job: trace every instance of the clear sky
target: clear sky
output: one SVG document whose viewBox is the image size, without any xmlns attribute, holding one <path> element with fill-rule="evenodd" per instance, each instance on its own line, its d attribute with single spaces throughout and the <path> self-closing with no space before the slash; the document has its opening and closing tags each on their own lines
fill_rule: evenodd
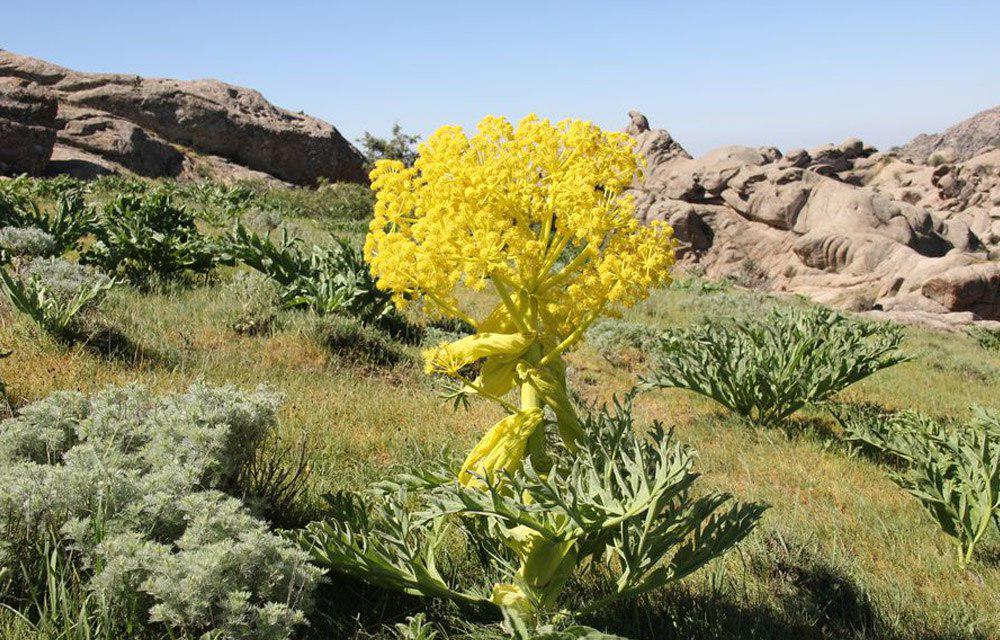
<svg viewBox="0 0 1000 640">
<path fill-rule="evenodd" d="M 1000 0 L 978 2 L 910 0 L 747 2 L 468 2 L 212 1 L 3 0 L 0 4 L 0 47 L 79 69 L 188 79 L 210 77 L 258 89 L 275 104 L 328 119 L 352 140 L 366 130 L 384 135 L 397 119 L 406 130 L 425 134 L 448 122 L 472 127 L 482 115 L 494 113 L 516 118 L 533 111 L 543 116 L 586 118 L 606 127 L 623 128 L 628 110 L 636 107 L 695 154 L 726 144 L 809 146 L 856 136 L 883 148 L 904 142 L 917 133 L 936 131 L 1000 102 Z"/>
</svg>

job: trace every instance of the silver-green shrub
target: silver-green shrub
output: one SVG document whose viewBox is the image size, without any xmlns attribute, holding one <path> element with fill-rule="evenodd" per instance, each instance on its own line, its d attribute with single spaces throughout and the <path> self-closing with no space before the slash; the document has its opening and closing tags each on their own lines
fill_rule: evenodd
<svg viewBox="0 0 1000 640">
<path fill-rule="evenodd" d="M 273 533 L 234 496 L 244 494 L 238 482 L 274 426 L 278 397 L 264 389 L 249 393 L 230 387 L 195 386 L 184 393 L 157 397 L 138 386 L 112 387 L 89 398 L 77 393 L 61 392 L 26 407 L 19 415 L 0 424 L 0 566 L 12 568 L 8 575 L 29 578 L 45 559 L 37 554 L 47 536 L 56 536 L 89 580 L 86 584 L 106 610 L 122 618 L 138 615 L 175 632 L 268 640 L 289 638 L 309 607 L 319 572 L 308 564 L 306 554 Z M 30 592 L 30 585 L 12 578 L 7 584 L 0 582 L 0 601 L 23 606 L 18 594 Z"/>
<path fill-rule="evenodd" d="M 626 350 L 631 350 L 642 353 L 648 351 L 656 342 L 661 332 L 645 324 L 612 318 L 601 321 L 590 328 L 587 333 L 587 340 L 604 357 L 614 364 L 618 363 L 619 359 Z"/>
<path fill-rule="evenodd" d="M 9 258 L 13 257 L 36 256 L 48 256 L 53 255 L 57 252 L 56 239 L 50 234 L 42 230 L 30 227 L 25 228 L 8 226 L 0 229 L 0 251 Z"/>
<path fill-rule="evenodd" d="M 35 258 L 16 274 L 0 268 L 0 287 L 17 310 L 24 313 L 45 330 L 58 338 L 69 339 L 74 337 L 83 318 L 99 306 L 107 291 L 115 285 L 113 280 L 91 268 L 59 258 Z"/>
</svg>

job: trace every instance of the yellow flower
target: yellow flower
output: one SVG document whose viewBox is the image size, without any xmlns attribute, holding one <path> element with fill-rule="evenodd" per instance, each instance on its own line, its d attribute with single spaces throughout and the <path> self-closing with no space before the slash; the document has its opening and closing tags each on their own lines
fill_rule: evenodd
<svg viewBox="0 0 1000 640">
<path fill-rule="evenodd" d="M 585 434 L 567 393 L 563 355 L 579 341 L 587 327 L 603 314 L 614 314 L 646 297 L 651 288 L 667 283 L 675 255 L 671 228 L 663 224 L 642 225 L 633 217 L 634 201 L 625 193 L 643 169 L 628 135 L 605 131 L 587 121 L 567 120 L 555 123 L 529 115 L 515 126 L 502 117 L 485 117 L 471 136 L 455 125 L 442 127 L 419 147 L 419 156 L 411 168 L 392 160 L 378 162 L 370 175 L 377 200 L 364 251 L 379 288 L 392 292 L 398 306 L 417 301 L 432 314 L 464 320 L 478 333 L 424 352 L 426 372 L 446 374 L 464 381 L 464 389 L 498 402 L 510 413 L 487 433 L 467 459 L 459 477 L 464 484 L 473 483 L 472 475 L 515 470 L 529 450 L 537 471 L 546 473 L 545 433 L 538 433 L 546 407 L 551 409 L 563 440 L 571 451 Z M 494 298 L 488 313 L 477 314 L 461 305 L 461 290 L 485 290 Z M 466 380 L 460 370 L 483 359 L 482 371 L 474 381 Z M 520 384 L 520 407 L 516 407 L 504 397 Z"/>
<path fill-rule="evenodd" d="M 499 356 L 515 359 L 530 347 L 534 338 L 530 335 L 522 334 L 480 333 L 463 338 L 451 343 L 445 343 L 424 351 L 425 370 L 428 374 L 438 372 L 454 375 L 462 368 L 483 358 Z"/>
<path fill-rule="evenodd" d="M 525 455 L 527 441 L 541 424 L 543 419 L 541 409 L 529 408 L 510 415 L 493 426 L 470 453 L 466 459 L 459 473 L 459 482 L 467 486 L 486 487 L 481 478 L 494 478 L 503 473 L 512 473 L 519 468 Z"/>
</svg>

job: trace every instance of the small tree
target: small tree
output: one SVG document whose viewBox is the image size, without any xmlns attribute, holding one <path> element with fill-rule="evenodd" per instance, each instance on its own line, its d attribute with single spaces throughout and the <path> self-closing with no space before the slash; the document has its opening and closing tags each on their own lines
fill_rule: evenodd
<svg viewBox="0 0 1000 640">
<path fill-rule="evenodd" d="M 356 141 L 362 146 L 364 154 L 369 164 L 373 165 L 380 160 L 398 160 L 408 167 L 413 165 L 418 155 L 415 145 L 420 141 L 420 135 L 411 135 L 403 132 L 401 125 L 397 122 L 392 126 L 391 138 L 382 138 L 374 135 L 367 131 Z"/>
</svg>

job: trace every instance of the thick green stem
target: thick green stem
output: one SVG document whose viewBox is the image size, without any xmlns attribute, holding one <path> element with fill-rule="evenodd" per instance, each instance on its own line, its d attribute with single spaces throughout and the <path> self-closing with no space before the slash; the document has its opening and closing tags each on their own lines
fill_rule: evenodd
<svg viewBox="0 0 1000 640">
<path fill-rule="evenodd" d="M 530 437 L 527 444 L 527 449 L 533 468 L 540 473 L 548 473 L 552 466 L 552 462 L 546 450 L 545 428 L 538 428 Z M 537 391 L 532 385 L 523 382 L 520 386 L 520 406 L 522 410 L 535 408 L 544 411 L 544 404 Z M 536 363 L 541 357 L 541 347 L 536 344 L 529 349 L 524 356 L 525 360 L 532 364 Z"/>
</svg>

